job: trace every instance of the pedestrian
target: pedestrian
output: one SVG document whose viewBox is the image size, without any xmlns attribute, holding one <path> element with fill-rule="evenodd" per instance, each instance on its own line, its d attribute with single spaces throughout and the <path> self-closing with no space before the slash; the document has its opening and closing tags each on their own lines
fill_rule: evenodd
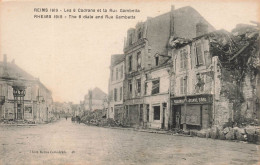
<svg viewBox="0 0 260 165">
<path fill-rule="evenodd" d="M 65 117 L 66 119 L 67 121 L 67 116 Z"/>
</svg>

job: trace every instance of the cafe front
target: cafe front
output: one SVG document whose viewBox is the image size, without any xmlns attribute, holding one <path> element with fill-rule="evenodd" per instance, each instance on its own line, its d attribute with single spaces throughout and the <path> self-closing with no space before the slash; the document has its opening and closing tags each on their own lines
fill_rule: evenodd
<svg viewBox="0 0 260 165">
<path fill-rule="evenodd" d="M 192 95 L 180 97 L 172 97 L 171 99 L 172 111 L 172 126 L 170 127 L 177 129 L 183 129 L 185 124 L 187 129 L 199 129 L 197 130 L 209 128 L 212 122 L 212 103 L 213 103 L 211 94 L 204 94 L 202 95 Z"/>
</svg>

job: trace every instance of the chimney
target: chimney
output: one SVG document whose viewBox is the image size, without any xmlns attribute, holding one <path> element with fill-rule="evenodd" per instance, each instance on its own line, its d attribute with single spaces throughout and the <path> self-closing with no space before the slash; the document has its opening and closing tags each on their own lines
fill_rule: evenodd
<svg viewBox="0 0 260 165">
<path fill-rule="evenodd" d="M 170 18 L 170 36 L 174 36 L 174 14 L 175 6 L 173 5 L 171 5 Z"/>
</svg>

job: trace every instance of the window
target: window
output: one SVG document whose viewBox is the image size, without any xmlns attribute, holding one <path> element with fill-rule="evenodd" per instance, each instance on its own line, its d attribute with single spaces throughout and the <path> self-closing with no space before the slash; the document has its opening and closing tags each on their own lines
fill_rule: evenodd
<svg viewBox="0 0 260 165">
<path fill-rule="evenodd" d="M 138 52 L 137 55 L 137 70 L 140 70 L 141 68 L 141 52 Z"/>
<path fill-rule="evenodd" d="M 196 60 L 196 64 L 197 66 L 202 65 L 203 65 L 203 56 L 201 46 L 200 42 L 199 44 L 198 42 L 195 46 Z"/>
<path fill-rule="evenodd" d="M 129 37 L 129 45 L 132 45 L 133 41 L 133 34 L 131 33 Z"/>
<path fill-rule="evenodd" d="M 145 89 L 144 94 L 147 95 L 147 92 L 148 84 L 149 83 L 145 82 Z"/>
<path fill-rule="evenodd" d="M 160 120 L 160 106 L 155 106 L 153 107 L 154 109 L 154 120 Z"/>
<path fill-rule="evenodd" d="M 120 100 L 122 100 L 122 95 L 123 91 L 122 87 L 120 87 Z"/>
<path fill-rule="evenodd" d="M 186 81 L 187 77 L 187 75 L 185 79 L 185 77 L 180 78 L 180 94 L 186 94 L 187 90 L 187 82 L 186 84 L 187 80 Z"/>
<path fill-rule="evenodd" d="M 204 75 L 197 74 L 196 77 L 197 80 L 195 88 L 197 93 L 205 91 L 204 90 L 204 84 L 205 86 L 204 79 Z"/>
<path fill-rule="evenodd" d="M 186 49 L 182 49 L 181 51 L 180 49 L 180 68 L 182 69 L 186 69 L 187 67 L 187 54 L 188 54 Z"/>
<path fill-rule="evenodd" d="M 117 101 L 117 89 L 115 87 L 114 92 L 114 101 Z"/>
<path fill-rule="evenodd" d="M 121 75 L 121 80 L 123 77 L 123 65 L 121 65 L 121 73 L 120 71 Z"/>
<path fill-rule="evenodd" d="M 159 93 L 160 81 L 159 80 L 155 80 L 153 81 L 152 82 L 152 94 L 156 94 Z"/>
<path fill-rule="evenodd" d="M 137 79 L 136 82 L 137 91 L 137 95 L 141 93 L 141 79 Z"/>
<path fill-rule="evenodd" d="M 157 67 L 159 64 L 159 56 L 156 56 L 155 59 L 155 63 Z"/>
<path fill-rule="evenodd" d="M 138 34 L 138 39 L 141 39 L 142 37 L 141 27 L 140 29 L 139 27 Z"/>
<path fill-rule="evenodd" d="M 132 83 L 130 79 L 128 83 L 129 85 L 129 94 L 131 97 L 132 93 Z"/>
<path fill-rule="evenodd" d="M 113 81 L 113 79 L 114 73 L 112 68 L 111 73 L 111 81 Z"/>
<path fill-rule="evenodd" d="M 116 80 L 118 80 L 118 68 L 116 68 Z"/>
<path fill-rule="evenodd" d="M 129 56 L 129 72 L 132 71 L 132 56 L 133 55 Z"/>
</svg>

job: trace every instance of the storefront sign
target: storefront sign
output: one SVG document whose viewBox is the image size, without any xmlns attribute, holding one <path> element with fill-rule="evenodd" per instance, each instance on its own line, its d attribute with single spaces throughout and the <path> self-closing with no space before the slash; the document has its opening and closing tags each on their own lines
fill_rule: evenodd
<svg viewBox="0 0 260 165">
<path fill-rule="evenodd" d="M 200 95 L 198 96 L 187 96 L 186 104 L 187 102 L 187 104 L 200 103 L 211 103 L 212 101 L 212 95 Z M 173 98 L 173 104 L 184 104 L 185 102 L 185 97 L 180 97 L 176 98 Z"/>
</svg>

